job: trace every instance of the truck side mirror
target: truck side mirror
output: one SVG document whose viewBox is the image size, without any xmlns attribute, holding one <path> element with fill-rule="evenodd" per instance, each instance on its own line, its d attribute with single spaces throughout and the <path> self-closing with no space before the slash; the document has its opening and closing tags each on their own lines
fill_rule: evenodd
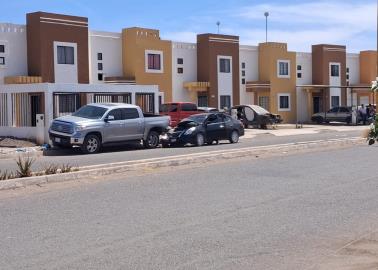
<svg viewBox="0 0 378 270">
<path fill-rule="evenodd" d="M 113 121 L 115 118 L 113 115 L 109 115 L 105 118 L 105 122 Z"/>
</svg>

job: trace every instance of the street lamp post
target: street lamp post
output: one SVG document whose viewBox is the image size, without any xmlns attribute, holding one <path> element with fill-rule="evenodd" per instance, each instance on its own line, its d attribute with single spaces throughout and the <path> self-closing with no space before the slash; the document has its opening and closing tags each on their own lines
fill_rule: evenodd
<svg viewBox="0 0 378 270">
<path fill-rule="evenodd" d="M 218 35 L 220 32 L 220 23 L 221 25 L 220 21 L 217 21 L 216 26 L 217 24 Z"/>
<path fill-rule="evenodd" d="M 266 19 L 266 44 L 268 41 L 268 20 L 269 12 L 265 12 L 264 15 Z"/>
</svg>

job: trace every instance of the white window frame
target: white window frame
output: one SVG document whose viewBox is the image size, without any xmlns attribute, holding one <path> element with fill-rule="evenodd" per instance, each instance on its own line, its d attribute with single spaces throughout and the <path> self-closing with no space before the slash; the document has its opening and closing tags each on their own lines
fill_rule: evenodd
<svg viewBox="0 0 378 270">
<path fill-rule="evenodd" d="M 0 69 L 4 69 L 7 68 L 8 64 L 8 49 L 9 51 L 8 41 L 4 40 L 0 40 L 0 45 L 4 45 L 4 53 L 0 52 L 0 57 L 4 57 L 4 63 L 6 64 L 0 64 Z"/>
<path fill-rule="evenodd" d="M 56 64 L 58 66 L 78 66 L 78 58 L 77 43 L 62 42 L 54 41 L 53 45 L 54 47 L 54 64 Z M 57 56 L 58 50 L 58 46 L 69 47 L 73 47 L 74 49 L 74 64 L 59 64 L 58 61 L 58 54 Z"/>
<path fill-rule="evenodd" d="M 280 78 L 284 78 L 289 79 L 290 77 L 291 69 L 290 60 L 284 60 L 281 59 L 277 60 L 277 77 Z M 287 63 L 288 65 L 288 75 L 280 75 L 280 63 Z"/>
<path fill-rule="evenodd" d="M 334 78 L 340 78 L 341 76 L 341 64 L 339 63 L 334 62 L 330 62 L 329 65 L 329 77 Z M 332 76 L 332 67 L 333 65 L 338 66 L 339 75 L 337 76 Z"/>
<path fill-rule="evenodd" d="M 145 50 L 145 72 L 148 73 L 164 73 L 164 57 L 163 51 L 153 50 Z M 154 69 L 149 69 L 148 66 L 148 55 L 150 54 L 156 54 L 160 55 L 160 70 Z"/>
<path fill-rule="evenodd" d="M 218 55 L 217 58 L 217 68 L 218 74 L 233 74 L 233 69 L 232 64 L 233 66 L 232 60 L 232 56 L 228 56 Z M 229 73 L 223 72 L 220 71 L 220 59 L 225 59 L 230 60 L 230 71 Z"/>
<path fill-rule="evenodd" d="M 277 94 L 277 101 L 278 103 L 277 102 L 278 111 L 286 112 L 291 111 L 291 94 L 289 93 L 281 93 Z M 288 106 L 289 104 L 288 108 L 281 108 L 280 105 L 280 97 L 288 97 Z"/>
</svg>

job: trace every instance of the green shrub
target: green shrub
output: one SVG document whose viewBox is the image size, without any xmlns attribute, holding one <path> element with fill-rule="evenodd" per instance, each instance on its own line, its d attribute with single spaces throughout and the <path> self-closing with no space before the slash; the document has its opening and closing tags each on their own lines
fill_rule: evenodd
<svg viewBox="0 0 378 270">
<path fill-rule="evenodd" d="M 44 170 L 44 174 L 47 175 L 57 174 L 59 167 L 58 165 L 54 164 L 50 164 L 46 166 L 45 166 Z"/>
<path fill-rule="evenodd" d="M 18 168 L 17 173 L 17 177 L 23 178 L 32 176 L 32 170 L 31 168 L 35 161 L 35 159 L 30 157 L 31 156 L 23 157 L 19 156 L 17 161 L 16 161 Z"/>
</svg>

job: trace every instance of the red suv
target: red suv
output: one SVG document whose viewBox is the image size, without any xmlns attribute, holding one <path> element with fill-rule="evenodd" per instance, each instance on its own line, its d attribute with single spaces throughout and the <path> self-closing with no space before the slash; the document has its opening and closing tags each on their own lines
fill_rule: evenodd
<svg viewBox="0 0 378 270">
<path fill-rule="evenodd" d="M 161 116 L 162 115 L 170 116 L 171 120 L 170 125 L 171 127 L 175 127 L 181 120 L 186 118 L 192 115 L 201 113 L 202 112 L 198 111 L 197 106 L 195 103 L 183 102 L 179 102 L 175 103 L 166 103 L 161 105 L 159 111 Z"/>
</svg>

